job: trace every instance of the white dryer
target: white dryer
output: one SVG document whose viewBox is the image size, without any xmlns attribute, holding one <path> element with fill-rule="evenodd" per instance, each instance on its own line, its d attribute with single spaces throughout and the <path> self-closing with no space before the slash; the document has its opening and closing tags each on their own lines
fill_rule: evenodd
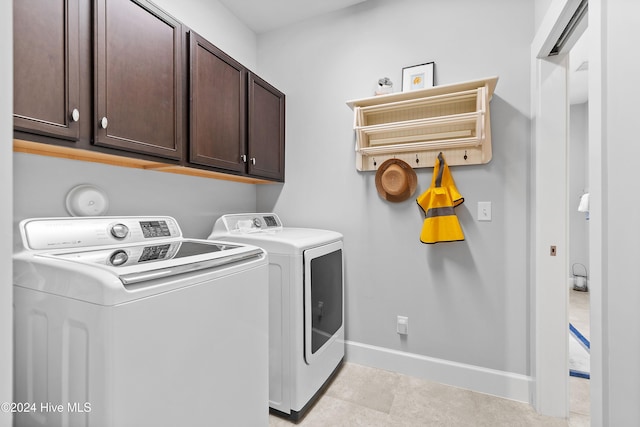
<svg viewBox="0 0 640 427">
<path fill-rule="evenodd" d="M 300 420 L 342 364 L 344 356 L 344 301 L 343 236 L 338 232 L 317 229 L 284 227 L 278 216 L 272 213 L 225 214 L 216 221 L 210 239 L 243 243 L 258 246 L 267 251 L 269 260 L 269 401 L 271 412 L 295 420 Z"/>
<path fill-rule="evenodd" d="M 268 426 L 268 376 L 268 270 L 266 252 L 255 246 L 183 238 L 177 222 L 172 217 L 86 217 L 33 219 L 20 222 L 24 250 L 14 255 L 15 401 L 23 405 L 14 415 L 14 426 L 160 427 L 221 425 L 228 426 Z"/>
</svg>

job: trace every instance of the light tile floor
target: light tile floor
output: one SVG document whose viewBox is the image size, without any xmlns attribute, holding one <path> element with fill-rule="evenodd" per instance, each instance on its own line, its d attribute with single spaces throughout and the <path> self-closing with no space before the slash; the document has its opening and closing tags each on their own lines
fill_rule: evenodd
<svg viewBox="0 0 640 427">
<path fill-rule="evenodd" d="M 575 377 L 569 377 L 570 397 L 570 421 L 569 425 L 573 427 L 588 427 L 590 424 L 590 399 L 589 380 Z M 571 290 L 569 296 L 570 300 L 569 317 L 570 322 L 590 341 L 590 294 L 586 292 Z"/>
<path fill-rule="evenodd" d="M 538 415 L 530 405 L 423 380 L 400 374 L 350 363 L 346 363 L 329 387 L 306 416 L 298 425 L 305 427 L 364 426 L 370 427 L 437 426 L 485 426 L 489 427 L 508 426 L 567 426 L 567 421 Z M 270 415 L 269 427 L 283 427 L 293 425 L 286 420 Z"/>
<path fill-rule="evenodd" d="M 401 374 L 346 362 L 343 367 L 325 392 L 298 425 L 302 427 L 354 427 L 358 426 L 375 427 L 482 426 L 493 427 L 558 426 L 581 427 L 590 425 L 589 408 L 589 380 L 570 377 L 570 420 L 564 420 L 540 415 L 528 404 L 514 401 L 419 379 Z M 588 323 L 577 323 L 584 319 L 586 298 L 586 315 L 588 320 L 588 293 L 572 292 L 570 301 L 577 306 L 577 310 L 570 309 L 570 318 L 583 334 L 588 337 Z M 290 427 L 295 424 L 276 416 L 269 415 L 269 427 Z"/>
</svg>

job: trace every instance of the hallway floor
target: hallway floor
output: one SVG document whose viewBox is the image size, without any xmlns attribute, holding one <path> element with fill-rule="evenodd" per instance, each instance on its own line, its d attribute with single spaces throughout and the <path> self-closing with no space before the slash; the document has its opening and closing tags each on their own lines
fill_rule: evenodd
<svg viewBox="0 0 640 427">
<path fill-rule="evenodd" d="M 575 377 L 569 377 L 570 397 L 570 426 L 576 427 L 590 426 L 590 403 L 589 380 Z M 570 303 L 569 314 L 569 320 L 578 330 L 584 337 L 591 341 L 590 332 L 590 305 L 589 292 L 576 291 L 571 288 L 569 298 Z"/>
</svg>

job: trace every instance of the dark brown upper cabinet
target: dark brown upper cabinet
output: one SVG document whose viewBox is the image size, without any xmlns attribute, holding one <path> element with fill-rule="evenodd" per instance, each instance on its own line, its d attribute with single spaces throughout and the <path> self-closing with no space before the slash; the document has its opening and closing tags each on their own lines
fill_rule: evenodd
<svg viewBox="0 0 640 427">
<path fill-rule="evenodd" d="M 190 131 L 189 162 L 198 165 L 215 167 L 234 172 L 245 173 L 246 147 L 246 71 L 243 66 L 196 33 L 191 30 L 190 35 Z"/>
<path fill-rule="evenodd" d="M 210 176 L 235 175 L 239 182 L 284 181 L 284 144 L 285 96 L 245 67 L 147 0 L 14 0 L 14 139 L 83 150 L 80 158 L 107 160 L 103 154 L 115 156 L 114 165 L 123 156 L 150 163 L 143 166 L 182 173 L 213 172 Z"/>
<path fill-rule="evenodd" d="M 14 128 L 19 131 L 74 140 L 78 140 L 80 129 L 79 122 L 80 117 L 90 117 L 90 111 L 80 111 L 79 100 L 79 12 L 77 0 L 20 0 L 13 2 L 14 26 Z"/>
<path fill-rule="evenodd" d="M 95 45 L 94 49 L 95 69 L 95 92 L 94 97 L 95 125 L 94 144 L 103 146 L 179 160 L 182 156 L 183 91 L 182 70 L 182 43 L 183 29 L 180 23 L 152 4 L 143 0 L 97 0 L 95 14 Z"/>
<path fill-rule="evenodd" d="M 249 71 L 239 63 L 193 31 L 190 31 L 190 128 L 189 163 L 210 167 L 270 180 L 284 181 L 284 140 L 285 95 Z"/>
<path fill-rule="evenodd" d="M 248 80 L 248 175 L 279 181 L 284 181 L 285 152 L 285 95 L 253 73 L 249 73 Z"/>
</svg>

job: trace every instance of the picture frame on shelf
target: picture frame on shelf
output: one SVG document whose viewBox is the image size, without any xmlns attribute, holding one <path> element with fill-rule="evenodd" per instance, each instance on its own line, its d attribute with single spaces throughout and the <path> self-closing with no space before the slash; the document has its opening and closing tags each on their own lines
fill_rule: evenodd
<svg viewBox="0 0 640 427">
<path fill-rule="evenodd" d="M 434 74 L 435 62 L 429 62 L 412 66 L 402 68 L 402 92 L 407 92 L 415 90 L 428 88 L 434 86 Z"/>
</svg>

